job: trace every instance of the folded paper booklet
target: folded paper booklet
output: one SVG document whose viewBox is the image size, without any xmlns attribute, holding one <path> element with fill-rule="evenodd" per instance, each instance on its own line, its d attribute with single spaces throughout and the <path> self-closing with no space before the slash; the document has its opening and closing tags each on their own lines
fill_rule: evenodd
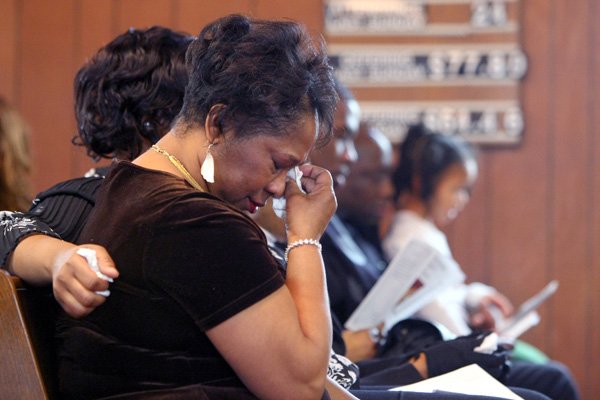
<svg viewBox="0 0 600 400">
<path fill-rule="evenodd" d="M 465 276 L 454 260 L 443 255 L 434 248 L 422 241 L 412 240 L 392 259 L 385 271 L 345 324 L 346 328 L 353 331 L 371 328 L 385 321 L 385 327 L 391 327 L 397 322 L 412 315 L 422 307 L 430 302 L 441 292 L 451 286 L 464 281 Z"/>
<path fill-rule="evenodd" d="M 558 288 L 558 281 L 554 280 L 549 283 L 540 291 L 519 306 L 514 314 L 508 318 L 504 318 L 500 315 L 496 318 L 496 330 L 500 337 L 511 339 L 515 339 L 532 327 L 539 323 L 540 318 L 536 310 L 539 306 L 555 293 Z"/>
<path fill-rule="evenodd" d="M 448 373 L 431 378 L 412 384 L 391 389 L 391 391 L 405 391 L 425 393 L 446 392 L 460 393 L 471 395 L 479 395 L 492 396 L 515 400 L 523 400 L 523 399 L 497 380 L 476 364 L 471 364 Z"/>
</svg>

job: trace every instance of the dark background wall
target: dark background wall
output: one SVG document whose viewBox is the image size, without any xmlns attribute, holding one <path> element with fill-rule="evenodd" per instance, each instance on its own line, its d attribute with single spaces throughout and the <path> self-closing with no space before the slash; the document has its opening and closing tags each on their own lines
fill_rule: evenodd
<svg viewBox="0 0 600 400">
<path fill-rule="evenodd" d="M 560 279 L 560 290 L 541 310 L 542 324 L 525 335 L 525 339 L 536 344 L 553 357 L 566 363 L 573 371 L 582 388 L 586 399 L 592 399 L 600 390 L 600 295 L 600 206 L 600 167 L 599 163 L 600 85 L 600 28 L 593 22 L 600 9 L 596 0 L 522 0 L 521 14 L 521 44 L 529 59 L 529 71 L 521 85 L 521 100 L 525 115 L 525 131 L 522 143 L 516 147 L 486 148 L 481 151 L 481 175 L 469 207 L 449 230 L 450 239 L 457 258 L 471 279 L 490 283 L 505 293 L 516 303 L 521 302 L 551 279 Z M 56 0 L 0 0 L 0 93 L 18 108 L 33 129 L 32 143 L 35 163 L 34 186 L 38 191 L 60 180 L 80 175 L 92 165 L 80 149 L 69 144 L 75 130 L 73 114 L 72 81 L 77 68 L 99 47 L 129 27 L 143 27 L 160 24 L 196 34 L 205 23 L 228 12 L 240 12 L 263 18 L 290 17 L 304 22 L 316 35 L 323 30 L 322 0 L 289 1 L 285 0 Z"/>
</svg>

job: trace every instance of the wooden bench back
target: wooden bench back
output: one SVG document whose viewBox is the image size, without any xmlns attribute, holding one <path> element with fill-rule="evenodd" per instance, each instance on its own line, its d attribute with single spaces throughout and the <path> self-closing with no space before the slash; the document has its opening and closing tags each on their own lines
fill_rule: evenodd
<svg viewBox="0 0 600 400">
<path fill-rule="evenodd" d="M 0 398 L 5 399 L 36 400 L 57 398 L 57 375 L 54 340 L 54 323 L 56 316 L 57 306 L 49 290 L 25 287 L 19 278 L 9 275 L 4 271 L 0 271 Z"/>
</svg>

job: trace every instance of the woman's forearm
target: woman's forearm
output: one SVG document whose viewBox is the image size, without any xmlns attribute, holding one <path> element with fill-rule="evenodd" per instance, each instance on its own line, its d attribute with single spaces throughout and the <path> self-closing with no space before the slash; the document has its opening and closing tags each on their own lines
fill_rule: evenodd
<svg viewBox="0 0 600 400">
<path fill-rule="evenodd" d="M 41 285 L 50 283 L 52 278 L 52 269 L 58 263 L 61 252 L 73 247 L 68 241 L 75 241 L 82 227 L 94 206 L 95 193 L 102 183 L 103 179 L 99 177 L 93 178 L 78 178 L 60 183 L 37 195 L 35 202 L 30 211 L 26 213 L 2 213 L 0 220 L 5 226 L 3 234 L 0 238 L 0 256 L 5 267 L 31 284 Z M 51 240 L 44 240 L 52 237 L 57 239 Z M 61 238 L 67 241 L 62 243 Z"/>
<path fill-rule="evenodd" d="M 303 245 L 292 250 L 289 254 L 286 281 L 286 285 L 292 297 L 297 310 L 300 329 L 304 337 L 302 338 L 307 352 L 296 352 L 297 356 L 307 359 L 314 363 L 316 368 L 325 370 L 328 362 L 331 345 L 332 332 L 328 298 L 323 263 L 320 252 L 314 245 Z"/>
<path fill-rule="evenodd" d="M 7 267 L 10 272 L 20 277 L 29 284 L 36 285 L 47 285 L 52 283 L 53 269 L 58 265 L 62 264 L 70 255 L 75 245 L 55 238 L 40 234 L 28 236 L 20 242 L 7 262 Z"/>
</svg>

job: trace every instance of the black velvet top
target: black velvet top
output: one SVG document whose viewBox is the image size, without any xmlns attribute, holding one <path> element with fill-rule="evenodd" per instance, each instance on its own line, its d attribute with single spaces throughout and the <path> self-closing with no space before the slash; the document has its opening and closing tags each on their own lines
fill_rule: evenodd
<svg viewBox="0 0 600 400">
<path fill-rule="evenodd" d="M 183 180 L 167 173 L 145 169 L 128 162 L 120 162 L 110 172 L 97 196 L 97 202 L 79 239 L 79 243 L 97 243 L 106 247 L 120 271 L 120 277 L 110 286 L 111 294 L 105 303 L 88 316 L 78 321 L 63 315 L 58 330 L 61 343 L 59 352 L 61 388 L 68 396 L 78 398 L 94 398 L 119 393 L 203 383 L 218 386 L 242 386 L 241 382 L 206 336 L 205 331 L 224 321 L 272 293 L 284 284 L 284 279 L 266 244 L 266 240 L 260 228 L 246 215 L 213 196 L 193 189 Z"/>
</svg>

